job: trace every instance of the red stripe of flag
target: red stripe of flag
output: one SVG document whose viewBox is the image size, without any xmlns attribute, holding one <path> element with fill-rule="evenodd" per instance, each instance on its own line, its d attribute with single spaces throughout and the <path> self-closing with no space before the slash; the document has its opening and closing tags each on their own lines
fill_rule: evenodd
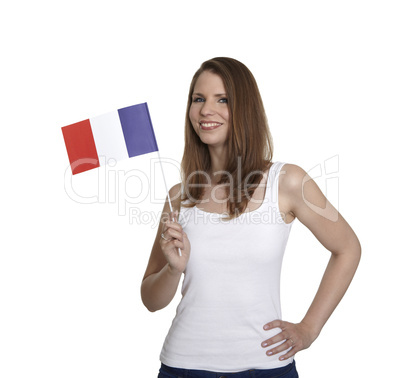
<svg viewBox="0 0 402 378">
<path fill-rule="evenodd" d="M 70 163 L 73 175 L 79 173 L 95 168 L 100 166 L 94 139 L 89 119 L 63 127 L 62 130 Z"/>
</svg>

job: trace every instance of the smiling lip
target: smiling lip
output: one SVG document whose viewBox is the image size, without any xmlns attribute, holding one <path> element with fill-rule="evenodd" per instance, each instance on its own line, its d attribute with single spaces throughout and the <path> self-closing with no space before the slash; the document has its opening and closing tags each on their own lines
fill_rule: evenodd
<svg viewBox="0 0 402 378">
<path fill-rule="evenodd" d="M 199 122 L 201 129 L 206 131 L 213 130 L 223 125 L 221 124 L 223 123 L 214 122 L 210 122 L 203 121 Z"/>
</svg>

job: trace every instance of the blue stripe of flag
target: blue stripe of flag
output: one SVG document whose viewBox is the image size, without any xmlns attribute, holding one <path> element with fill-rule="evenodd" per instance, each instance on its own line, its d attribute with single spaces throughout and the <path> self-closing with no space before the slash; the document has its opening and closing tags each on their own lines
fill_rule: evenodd
<svg viewBox="0 0 402 378">
<path fill-rule="evenodd" d="M 147 103 L 135 105 L 120 109 L 118 111 L 119 116 L 127 149 L 129 157 L 136 156 L 156 151 L 158 151 L 158 148 L 149 112 Z"/>
</svg>

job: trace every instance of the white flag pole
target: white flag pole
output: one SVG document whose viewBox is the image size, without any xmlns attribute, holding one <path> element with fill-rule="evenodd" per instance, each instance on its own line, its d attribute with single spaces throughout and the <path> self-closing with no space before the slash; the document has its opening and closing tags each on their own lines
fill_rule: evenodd
<svg viewBox="0 0 402 378">
<path fill-rule="evenodd" d="M 158 154 L 158 157 L 160 164 L 161 169 L 164 183 L 167 195 L 170 211 L 172 214 L 173 212 L 173 210 L 170 197 L 169 192 L 166 181 L 163 168 L 162 165 L 161 157 L 160 156 L 159 149 L 157 150 Z M 180 248 L 178 248 L 180 258 L 182 255 L 182 253 Z"/>
</svg>

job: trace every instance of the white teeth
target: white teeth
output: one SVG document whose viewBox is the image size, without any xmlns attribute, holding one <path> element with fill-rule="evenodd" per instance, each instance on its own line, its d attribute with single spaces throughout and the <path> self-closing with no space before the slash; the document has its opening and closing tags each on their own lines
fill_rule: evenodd
<svg viewBox="0 0 402 378">
<path fill-rule="evenodd" d="M 212 127 L 222 125 L 219 123 L 202 123 L 200 124 L 204 127 Z"/>
</svg>

